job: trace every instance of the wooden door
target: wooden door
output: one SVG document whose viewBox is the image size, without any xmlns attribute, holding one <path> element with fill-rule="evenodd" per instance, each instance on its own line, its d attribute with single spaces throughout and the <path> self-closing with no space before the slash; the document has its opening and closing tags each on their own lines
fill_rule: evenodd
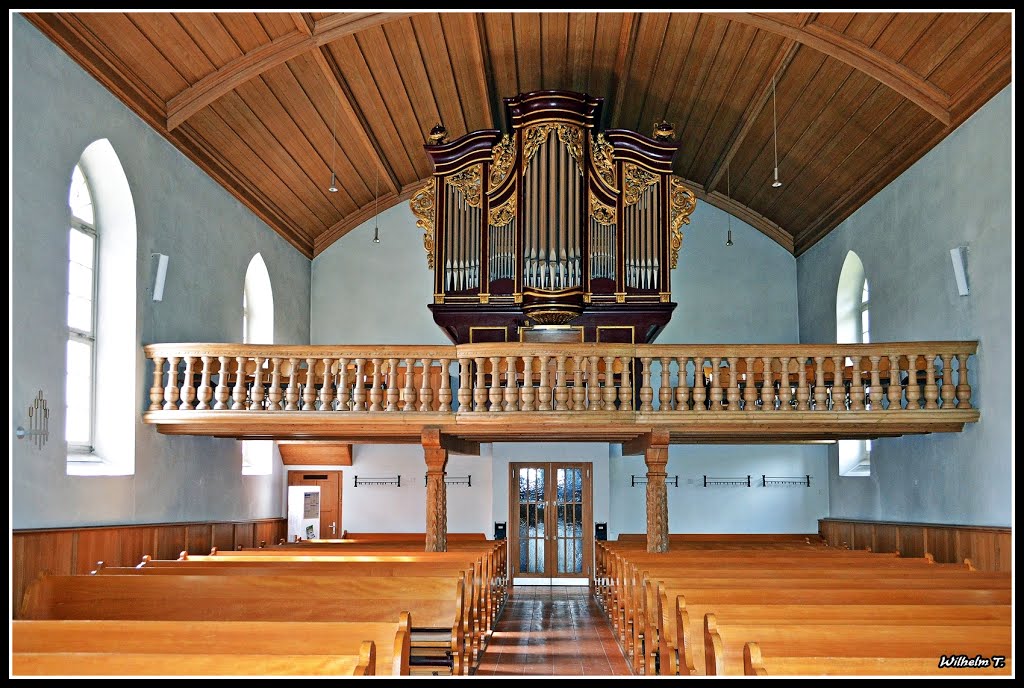
<svg viewBox="0 0 1024 688">
<path fill-rule="evenodd" d="M 341 537 L 342 529 L 341 521 L 342 507 L 342 471 L 288 471 L 288 486 L 320 486 L 320 524 L 319 533 L 321 538 L 328 539 Z"/>
<path fill-rule="evenodd" d="M 591 463 L 546 463 L 513 463 L 510 467 L 510 551 L 514 577 L 548 579 L 557 585 L 557 579 L 590 577 L 592 573 L 593 543 L 591 480 Z"/>
</svg>

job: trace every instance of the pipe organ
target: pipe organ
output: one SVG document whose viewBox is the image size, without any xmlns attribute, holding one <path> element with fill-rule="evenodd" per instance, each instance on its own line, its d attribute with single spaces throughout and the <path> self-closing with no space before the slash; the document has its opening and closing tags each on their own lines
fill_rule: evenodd
<svg viewBox="0 0 1024 688">
<path fill-rule="evenodd" d="M 603 99 L 568 91 L 538 91 L 504 99 L 507 133 L 496 129 L 471 132 L 450 143 L 442 124 L 431 130 L 425 149 L 435 170 L 432 179 L 409 201 L 423 235 L 429 268 L 434 270 L 433 317 L 453 342 L 518 341 L 592 341 L 651 343 L 668 322 L 676 305 L 671 300 L 671 276 L 682 242 L 682 231 L 696 205 L 696 197 L 672 171 L 672 160 L 679 147 L 667 122 L 656 125 L 652 138 L 624 129 L 599 130 Z"/>
</svg>

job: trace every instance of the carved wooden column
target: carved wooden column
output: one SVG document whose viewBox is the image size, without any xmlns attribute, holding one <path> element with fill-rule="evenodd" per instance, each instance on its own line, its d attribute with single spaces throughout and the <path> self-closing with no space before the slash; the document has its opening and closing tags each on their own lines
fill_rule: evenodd
<svg viewBox="0 0 1024 688">
<path fill-rule="evenodd" d="M 647 551 L 654 553 L 668 551 L 669 544 L 667 490 L 666 484 L 669 436 L 667 431 L 651 432 L 649 443 L 645 451 L 645 462 L 647 469 L 646 503 L 647 511 Z"/>
<path fill-rule="evenodd" d="M 656 553 L 668 551 L 668 511 L 666 481 L 666 470 L 668 458 L 669 431 L 657 430 L 645 434 L 623 444 L 623 456 L 643 454 L 647 470 L 646 502 L 647 518 L 647 552 Z"/>
<path fill-rule="evenodd" d="M 435 428 L 425 428 L 421 434 L 421 438 L 427 470 L 426 483 L 426 537 L 425 552 L 447 552 L 447 508 L 446 487 L 444 479 L 449 450 L 442 446 L 440 431 Z"/>
</svg>

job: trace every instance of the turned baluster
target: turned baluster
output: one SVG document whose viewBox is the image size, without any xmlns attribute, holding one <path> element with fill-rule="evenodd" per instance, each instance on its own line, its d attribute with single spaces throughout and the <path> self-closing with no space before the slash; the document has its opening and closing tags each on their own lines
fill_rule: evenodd
<svg viewBox="0 0 1024 688">
<path fill-rule="evenodd" d="M 670 367 L 671 359 L 666 357 L 662 357 L 658 359 L 660 363 L 660 386 L 658 391 L 659 407 L 659 412 L 666 412 L 672 410 L 673 391 L 671 387 L 670 378 Z"/>
<path fill-rule="evenodd" d="M 285 410 L 290 411 L 299 410 L 298 404 L 299 396 L 299 379 L 300 371 L 298 358 L 289 358 L 289 367 L 288 369 L 289 383 L 285 393 Z"/>
<path fill-rule="evenodd" d="M 559 354 L 556 359 L 556 384 L 554 392 L 555 406 L 555 411 L 563 411 L 567 410 L 567 402 L 569 394 L 566 384 L 566 360 L 567 356 L 564 354 Z"/>
<path fill-rule="evenodd" d="M 741 409 L 739 404 L 740 396 L 738 362 L 738 357 L 727 357 L 729 372 L 729 386 L 726 391 L 726 410 L 731 411 L 737 411 Z"/>
<path fill-rule="evenodd" d="M 824 364 L 825 360 L 825 356 L 817 356 L 814 358 L 815 364 L 815 370 L 814 405 L 814 410 L 823 411 L 827 409 L 828 391 L 825 381 L 825 368 Z"/>
<path fill-rule="evenodd" d="M 338 359 L 337 368 L 336 379 L 336 410 L 341 411 L 349 411 L 350 407 L 349 403 L 350 399 L 350 393 L 348 383 L 348 368 L 349 360 L 344 357 Z"/>
<path fill-rule="evenodd" d="M 925 354 L 926 368 L 926 380 L 924 392 L 925 402 L 924 409 L 939 409 L 937 401 L 939 391 L 936 383 L 935 368 L 935 364 L 936 354 Z"/>
<path fill-rule="evenodd" d="M 899 359 L 899 355 L 889 355 L 889 384 L 887 396 L 888 402 L 888 410 L 893 411 L 897 411 L 902 410 L 902 388 L 900 378 Z"/>
<path fill-rule="evenodd" d="M 969 354 L 957 354 L 958 364 L 958 384 L 956 390 L 957 408 L 964 409 L 968 409 L 972 408 L 971 400 L 972 390 L 968 380 L 968 360 Z"/>
<path fill-rule="evenodd" d="M 303 404 L 300 410 L 307 411 L 315 410 L 315 404 L 317 397 L 317 393 L 315 379 L 315 372 L 316 358 L 307 358 L 306 379 L 303 392 Z"/>
<path fill-rule="evenodd" d="M 712 368 L 711 387 L 710 393 L 711 401 L 711 410 L 717 411 L 722 410 L 722 406 L 723 390 L 721 386 L 721 370 L 720 366 L 722 357 L 711 357 Z"/>
<path fill-rule="evenodd" d="M 846 410 L 846 400 L 844 374 L 844 358 L 839 356 L 834 356 L 832 359 L 834 371 L 833 372 L 833 383 L 831 391 L 831 410 Z"/>
<path fill-rule="evenodd" d="M 769 357 L 762 357 L 762 365 L 763 369 L 762 374 L 761 401 L 760 410 L 775 410 L 775 394 L 774 377 L 771 363 L 773 358 Z"/>
<path fill-rule="evenodd" d="M 393 412 L 398 411 L 398 404 L 400 393 L 398 378 L 398 359 L 391 357 L 388 361 L 388 371 L 386 379 L 386 395 L 387 405 L 384 411 Z"/>
<path fill-rule="evenodd" d="M 757 406 L 758 394 L 755 377 L 755 364 L 756 358 L 752 357 L 745 357 L 745 364 L 743 398 L 743 410 L 748 411 L 755 410 Z"/>
<path fill-rule="evenodd" d="M 201 372 L 200 386 L 197 390 L 197 401 L 196 410 L 206 410 L 210 408 L 209 403 L 212 397 L 212 389 L 210 385 L 211 371 L 211 357 L 207 356 L 201 356 L 202 367 Z"/>
<path fill-rule="evenodd" d="M 688 361 L 688 357 L 676 357 L 677 373 L 677 383 L 675 391 L 675 410 L 680 411 L 689 411 L 689 391 L 687 365 Z"/>
<path fill-rule="evenodd" d="M 854 356 L 852 359 L 852 378 L 850 396 L 850 410 L 855 411 L 864 410 L 865 406 L 864 402 L 865 398 L 865 392 L 862 380 L 861 362 L 862 360 L 860 356 Z"/>
<path fill-rule="evenodd" d="M 179 410 L 192 410 L 192 403 L 195 398 L 195 392 L 193 376 L 193 363 L 195 359 L 191 356 L 184 356 L 185 365 L 183 385 L 181 392 L 181 401 L 179 405 Z"/>
<path fill-rule="evenodd" d="M 507 356 L 505 360 L 506 364 L 506 383 L 504 395 L 504 411 L 517 411 L 519 393 L 517 379 L 517 356 Z"/>
<path fill-rule="evenodd" d="M 164 357 L 154 356 L 153 382 L 150 391 L 150 395 L 151 403 L 149 407 L 149 411 L 157 411 L 162 409 L 164 394 L 163 367 Z"/>
<path fill-rule="evenodd" d="M 869 410 L 876 411 L 882 410 L 882 390 L 880 378 L 880 355 L 869 355 L 869 359 L 871 363 L 871 382 L 867 394 L 866 406 Z"/>
<path fill-rule="evenodd" d="M 475 357 L 476 371 L 476 378 L 473 393 L 475 411 L 487 411 L 488 390 L 485 384 L 485 363 L 486 359 L 482 357 Z"/>
<path fill-rule="evenodd" d="M 604 410 L 611 411 L 615 410 L 616 393 L 617 391 L 614 382 L 614 368 L 615 356 L 607 356 L 603 358 L 605 363 L 604 386 Z"/>
<path fill-rule="evenodd" d="M 619 411 L 624 412 L 632 412 L 632 396 L 633 392 L 632 385 L 630 378 L 630 370 L 632 359 L 628 357 L 621 357 L 622 368 L 619 391 L 618 393 L 619 399 Z"/>
<path fill-rule="evenodd" d="M 271 383 L 268 396 L 270 401 L 267 411 L 279 411 L 282 398 L 281 385 L 281 358 L 274 357 L 272 360 Z"/>
<path fill-rule="evenodd" d="M 589 411 L 598 411 L 602 410 L 604 406 L 603 393 L 600 376 L 599 356 L 593 355 L 588 358 L 584 358 L 586 369 L 586 406 Z M 604 384 L 608 384 L 607 376 Z M 584 410 L 581 406 L 580 410 Z"/>
<path fill-rule="evenodd" d="M 231 406 L 231 410 L 243 410 L 246 408 L 245 403 L 247 399 L 247 391 L 245 386 L 246 372 L 246 358 L 240 356 L 236 358 L 236 378 L 232 396 L 233 402 Z"/>
<path fill-rule="evenodd" d="M 214 395 L 216 402 L 214 406 L 214 410 L 223 410 L 228 408 L 227 403 L 230 397 L 230 390 L 227 385 L 228 377 L 228 357 L 224 356 L 219 357 L 218 381 Z"/>
<path fill-rule="evenodd" d="M 431 386 L 431 372 L 432 358 L 420 358 L 421 372 L 421 382 L 419 394 L 419 411 L 424 412 L 428 412 L 433 410 L 433 390 Z M 442 377 L 447 377 L 446 372 Z"/>
<path fill-rule="evenodd" d="M 380 412 L 384 410 L 381 401 L 383 400 L 382 379 L 382 373 L 381 369 L 383 362 L 383 358 L 372 358 L 373 371 L 369 398 L 370 405 L 368 409 L 369 412 Z"/>
<path fill-rule="evenodd" d="M 520 391 L 521 402 L 519 407 L 523 411 L 534 411 L 535 390 L 533 386 L 532 356 L 525 355 L 523 358 L 523 385 Z"/>
<path fill-rule="evenodd" d="M 551 410 L 552 393 L 549 382 L 549 356 L 542 354 L 539 358 L 539 378 L 537 394 L 538 404 L 537 410 L 542 411 L 547 411 Z"/>
<path fill-rule="evenodd" d="M 356 367 L 352 398 L 353 402 L 352 411 L 366 411 L 366 403 L 365 366 L 367 359 L 361 358 L 355 359 Z"/>
<path fill-rule="evenodd" d="M 706 380 L 704 370 L 704 356 L 695 356 L 694 360 L 693 410 L 696 412 L 703 412 L 707 410 L 706 404 L 707 394 Z"/>
<path fill-rule="evenodd" d="M 402 411 L 416 411 L 416 391 L 414 383 L 415 365 L 415 359 L 410 357 L 405 359 L 405 385 L 402 391 Z M 424 367 L 424 379 L 427 379 L 427 369 Z"/>
<path fill-rule="evenodd" d="M 265 391 L 263 383 L 263 367 L 265 358 L 258 356 L 255 359 L 254 380 L 251 394 L 252 400 L 249 410 L 256 411 L 262 411 L 265 397 Z"/>
<path fill-rule="evenodd" d="M 501 384 L 500 366 L 501 357 L 490 357 L 491 368 L 490 381 L 491 385 L 489 390 L 490 412 L 502 412 L 502 408 L 503 392 Z"/>
<path fill-rule="evenodd" d="M 798 370 L 798 381 L 796 393 L 797 404 L 796 409 L 799 411 L 806 411 L 810 409 L 809 403 L 810 393 L 807 380 L 806 357 L 801 356 L 796 359 Z"/>
<path fill-rule="evenodd" d="M 449 372 L 450 360 L 446 358 L 440 359 L 440 387 L 438 393 L 438 399 L 439 411 L 444 414 L 451 414 L 452 391 L 450 384 Z"/>
<path fill-rule="evenodd" d="M 332 362 L 332 358 L 323 358 L 321 361 L 323 365 L 323 375 L 319 398 L 320 405 L 319 410 L 324 411 L 333 410 L 332 405 L 334 397 L 333 385 Z M 314 367 L 311 363 L 310 368 Z"/>
<path fill-rule="evenodd" d="M 471 361 L 467 358 L 459 358 L 460 369 L 459 382 L 459 388 L 457 394 L 459 404 L 457 412 L 462 413 L 472 411 L 473 391 L 471 385 Z"/>
<path fill-rule="evenodd" d="M 780 357 L 781 371 L 781 378 L 779 394 L 780 406 L 780 410 L 785 411 L 792 411 L 793 407 L 791 403 L 793 396 L 793 392 L 789 382 L 790 364 L 790 357 Z"/>
<path fill-rule="evenodd" d="M 956 389 L 952 380 L 952 363 L 953 355 L 948 353 L 941 355 L 942 363 L 942 384 L 940 390 L 940 396 L 941 408 L 946 409 L 950 409 L 954 407 Z"/>
<path fill-rule="evenodd" d="M 163 406 L 163 410 L 176 410 L 178 406 L 179 395 L 178 386 L 178 372 L 177 370 L 180 357 L 174 356 L 168 357 L 167 384 L 163 391 L 164 402 Z"/>
<path fill-rule="evenodd" d="M 643 413 L 648 413 L 653 411 L 653 406 L 652 402 L 655 395 L 651 386 L 651 364 L 653 359 L 650 357 L 641 357 L 642 369 L 642 381 L 640 393 L 641 406 L 639 411 Z"/>
<path fill-rule="evenodd" d="M 587 377 L 587 383 L 584 387 L 584 372 L 586 368 L 587 358 L 580 355 L 574 355 L 572 359 L 573 363 L 573 386 L 572 393 L 569 400 L 569 410 L 584 411 L 587 407 L 587 389 L 590 385 L 590 377 L 588 372 Z"/>
</svg>

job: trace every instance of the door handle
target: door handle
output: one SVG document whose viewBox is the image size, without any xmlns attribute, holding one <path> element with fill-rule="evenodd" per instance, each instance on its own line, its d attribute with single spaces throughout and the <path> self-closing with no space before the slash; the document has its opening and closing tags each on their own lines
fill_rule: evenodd
<svg viewBox="0 0 1024 688">
<path fill-rule="evenodd" d="M 330 525 L 331 532 L 332 536 L 336 534 L 336 523 L 332 522 Z"/>
</svg>

